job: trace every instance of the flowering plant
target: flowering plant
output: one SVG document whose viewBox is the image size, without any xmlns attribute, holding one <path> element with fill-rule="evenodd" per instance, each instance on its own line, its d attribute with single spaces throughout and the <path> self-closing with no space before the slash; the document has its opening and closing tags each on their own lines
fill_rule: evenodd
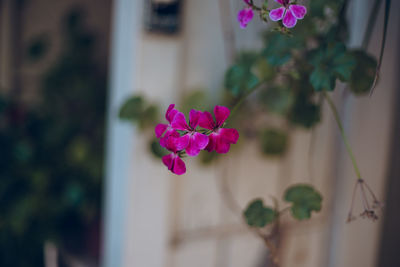
<svg viewBox="0 0 400 267">
<path fill-rule="evenodd" d="M 184 114 L 175 109 L 175 105 L 170 105 L 165 116 L 169 124 L 158 124 L 155 129 L 157 140 L 151 143 L 151 151 L 160 157 L 169 170 L 178 175 L 185 173 L 186 167 L 182 160 L 184 155 L 199 156 L 205 162 L 216 160 L 219 154 L 228 153 L 231 144 L 236 144 L 240 135 L 241 142 L 245 143 L 246 139 L 257 140 L 262 153 L 270 157 L 279 157 L 285 154 L 290 143 L 289 129 L 296 127 L 310 130 L 322 120 L 322 106 L 326 103 L 332 112 L 355 172 L 356 178 L 354 194 L 360 193 L 364 209 L 359 216 L 354 216 L 352 202 L 347 220 L 351 221 L 358 217 L 374 220 L 378 219 L 377 213 L 382 205 L 362 176 L 336 107 L 328 92 L 337 90 L 338 79 L 344 86 L 344 90 L 349 94 L 360 96 L 370 93 L 376 85 L 383 54 L 386 26 L 383 34 L 381 52 L 378 61 L 366 51 L 376 19 L 372 10 L 368 29 L 361 47 L 356 49 L 349 48 L 346 43 L 348 33 L 346 20 L 347 0 L 318 0 L 308 1 L 307 7 L 291 0 L 276 0 L 274 5 L 281 5 L 270 10 L 268 1 L 260 1 L 263 5 L 258 5 L 252 0 L 244 0 L 245 7 L 237 13 L 237 19 L 241 28 L 246 28 L 257 12 L 262 21 L 278 21 L 278 27 L 264 34 L 264 47 L 258 51 L 245 51 L 238 54 L 234 62 L 227 70 L 224 77 L 225 96 L 214 109 L 215 119 L 209 111 L 197 111 L 208 109 L 203 92 L 195 92 L 187 96 L 182 96 L 182 105 L 190 115 L 188 124 Z M 249 203 L 242 215 L 249 228 L 261 237 L 270 250 L 272 264 L 278 266 L 276 241 L 279 227 L 279 219 L 283 213 L 289 211 L 294 219 L 303 220 L 311 218 L 313 212 L 319 212 L 322 207 L 322 195 L 311 184 L 290 185 L 285 192 L 283 198 L 289 206 L 280 210 L 277 205 L 271 206 L 265 205 L 262 199 L 257 198 Z M 141 125 L 154 124 L 158 121 L 153 111 L 157 109 L 139 96 L 135 96 L 124 105 L 121 110 L 121 118 L 133 119 Z M 273 127 L 263 120 L 267 116 L 278 118 L 288 127 Z M 386 1 L 385 26 L 387 23 L 391 1 Z M 138 110 L 127 104 L 136 98 Z M 310 162 L 312 163 L 313 142 L 310 143 Z M 126 115 L 131 108 L 135 117 Z M 225 128 L 229 116 L 229 128 Z M 265 233 L 266 228 L 270 229 L 269 233 Z M 165 149 L 170 150 L 166 156 Z M 254 121 L 263 121 L 261 124 Z M 376 5 L 381 3 L 377 0 Z"/>
</svg>

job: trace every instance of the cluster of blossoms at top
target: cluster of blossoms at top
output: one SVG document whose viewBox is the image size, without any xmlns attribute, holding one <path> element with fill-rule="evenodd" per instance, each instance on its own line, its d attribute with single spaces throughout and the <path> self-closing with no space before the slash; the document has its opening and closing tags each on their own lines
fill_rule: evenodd
<svg viewBox="0 0 400 267">
<path fill-rule="evenodd" d="M 273 21 L 278 21 L 282 20 L 283 25 L 288 28 L 293 28 L 296 24 L 298 19 L 303 19 L 307 11 L 306 7 L 302 5 L 298 5 L 290 1 L 292 0 L 274 0 L 283 6 L 278 8 L 270 10 L 266 10 L 269 12 L 269 18 Z M 251 21 L 254 16 L 254 10 L 259 11 L 263 9 L 255 6 L 251 0 L 243 0 L 247 6 L 239 12 L 237 18 L 242 28 L 245 28 L 250 21 Z"/>
<path fill-rule="evenodd" d="M 239 137 L 239 132 L 235 129 L 228 129 L 223 127 L 230 114 L 230 110 L 223 106 L 215 106 L 214 111 L 215 121 L 211 113 L 204 111 L 204 112 L 192 109 L 189 114 L 189 121 L 187 122 L 184 114 L 176 109 L 174 104 L 170 104 L 165 115 L 168 124 L 158 124 L 155 128 L 155 132 L 156 136 L 159 140 L 160 145 L 172 152 L 161 159 L 169 170 L 178 175 L 183 175 L 186 171 L 186 167 L 182 157 L 185 153 L 190 156 L 197 156 L 201 150 L 214 151 L 218 153 L 228 153 L 231 144 L 236 144 Z M 203 129 L 197 129 L 199 125 Z"/>
</svg>

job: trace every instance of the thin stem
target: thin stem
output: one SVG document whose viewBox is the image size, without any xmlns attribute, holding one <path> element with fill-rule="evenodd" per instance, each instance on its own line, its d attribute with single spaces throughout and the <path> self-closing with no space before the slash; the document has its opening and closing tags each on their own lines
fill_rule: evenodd
<svg viewBox="0 0 400 267">
<path fill-rule="evenodd" d="M 367 189 L 370 193 L 372 197 L 375 202 L 379 202 L 376 196 L 372 190 L 366 182 L 364 181 L 363 183 Z"/>
<path fill-rule="evenodd" d="M 227 179 L 228 178 L 227 167 L 223 166 L 223 171 L 220 177 L 220 181 L 216 183 L 219 188 L 222 198 L 221 198 L 224 203 L 231 211 L 233 213 L 239 217 L 244 222 L 248 229 L 248 230 L 252 232 L 258 236 L 262 239 L 269 250 L 270 254 L 270 258 L 274 267 L 279 267 L 278 257 L 279 257 L 276 245 L 272 241 L 272 236 L 264 234 L 261 229 L 255 228 L 249 226 L 244 219 L 242 212 L 242 208 L 240 206 L 238 202 L 235 198 L 229 186 Z"/>
<path fill-rule="evenodd" d="M 278 253 L 277 248 L 273 242 L 268 238 L 263 238 L 265 244 L 269 250 L 270 252 L 270 259 L 272 262 L 273 266 L 278 267 L 279 265 Z"/>
<path fill-rule="evenodd" d="M 351 222 L 353 219 L 353 212 L 354 202 L 357 190 L 359 184 L 357 180 L 357 183 L 355 183 L 353 190 L 352 198 L 351 203 L 350 210 L 348 215 L 348 219 L 347 222 Z"/>
<path fill-rule="evenodd" d="M 383 58 L 387 36 L 387 31 L 389 19 L 390 9 L 391 4 L 391 0 L 386 0 L 385 3 L 385 12 L 384 21 L 383 34 L 381 44 L 381 48 L 378 63 L 376 71 L 375 79 L 373 84 L 370 90 L 370 96 L 372 95 L 377 84 L 379 78 L 380 70 Z"/>
<path fill-rule="evenodd" d="M 354 155 L 346 135 L 344 129 L 343 125 L 336 107 L 334 103 L 330 97 L 326 92 L 322 92 L 329 105 L 331 109 L 338 126 L 343 140 L 347 151 L 351 159 L 353 167 L 357 177 L 357 179 L 362 180 L 360 171 Z"/>
<path fill-rule="evenodd" d="M 362 195 L 362 199 L 363 199 L 365 204 L 363 205 L 365 206 L 364 209 L 369 210 L 367 211 L 371 210 L 368 200 L 368 199 L 365 192 L 363 184 L 364 186 L 364 183 L 362 182 L 360 182 L 360 190 Z"/>
</svg>

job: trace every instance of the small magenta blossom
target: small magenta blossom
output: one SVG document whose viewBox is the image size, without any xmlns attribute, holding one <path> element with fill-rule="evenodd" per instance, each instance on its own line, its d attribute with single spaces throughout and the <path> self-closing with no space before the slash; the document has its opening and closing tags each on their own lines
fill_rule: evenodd
<svg viewBox="0 0 400 267">
<path fill-rule="evenodd" d="M 200 152 L 202 150 L 206 147 L 209 141 L 209 137 L 207 135 L 197 132 L 196 133 L 196 128 L 199 124 L 199 120 L 203 112 L 192 109 L 189 114 L 189 126 L 186 122 L 185 116 L 183 113 L 179 112 L 175 115 L 174 119 L 171 124 L 172 128 L 178 130 L 185 131 L 184 136 L 188 136 L 189 140 L 188 144 L 185 148 L 186 153 L 190 156 L 197 156 Z"/>
<path fill-rule="evenodd" d="M 174 133 L 175 131 L 176 130 L 172 128 L 171 124 L 175 116 L 179 111 L 174 108 L 176 104 L 170 104 L 166 112 L 165 117 L 169 124 L 158 124 L 155 128 L 155 133 L 157 138 L 160 138 L 160 145 L 164 147 L 166 146 L 165 142 L 167 137 Z"/>
<path fill-rule="evenodd" d="M 162 161 L 164 164 L 168 169 L 169 170 L 175 174 L 180 175 L 184 174 L 186 171 L 186 167 L 184 162 L 180 157 L 179 152 L 183 150 L 187 146 L 189 141 L 189 136 L 184 137 L 186 136 L 181 137 L 178 132 L 175 131 L 170 135 L 165 138 L 165 147 L 173 153 L 166 155 L 162 157 Z"/>
<path fill-rule="evenodd" d="M 306 7 L 301 5 L 298 5 L 290 3 L 290 0 L 274 0 L 277 2 L 282 5 L 282 7 L 271 10 L 269 14 L 270 19 L 274 21 L 278 21 L 283 19 L 283 25 L 288 28 L 293 28 L 296 24 L 298 19 L 303 19 L 307 11 Z"/>
<path fill-rule="evenodd" d="M 224 123 L 230 114 L 230 110 L 223 106 L 215 106 L 214 111 L 215 119 L 215 123 L 212 114 L 206 111 L 202 115 L 199 121 L 199 126 L 212 131 L 209 137 L 209 141 L 207 146 L 205 149 L 210 152 L 214 150 L 218 153 L 227 153 L 230 148 L 230 144 L 236 144 L 239 137 L 239 132 L 235 129 L 230 129 L 222 128 Z"/>
<path fill-rule="evenodd" d="M 239 21 L 241 29 L 242 28 L 246 28 L 247 24 L 252 20 L 254 16 L 254 12 L 252 8 L 251 7 L 247 7 L 241 10 L 240 10 L 237 16 L 237 20 Z M 247 1 L 244 2 L 248 3 Z"/>
</svg>

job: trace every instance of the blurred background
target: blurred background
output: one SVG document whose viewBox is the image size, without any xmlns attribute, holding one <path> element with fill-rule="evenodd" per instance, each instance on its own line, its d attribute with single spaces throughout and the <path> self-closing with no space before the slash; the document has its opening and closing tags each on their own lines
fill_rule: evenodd
<svg viewBox="0 0 400 267">
<path fill-rule="evenodd" d="M 324 196 L 322 213 L 305 222 L 284 221 L 281 231 L 279 253 L 282 266 L 308 266 L 351 267 L 399 266 L 400 222 L 397 206 L 400 202 L 400 96 L 399 92 L 400 1 L 392 1 L 387 40 L 379 84 L 373 96 L 356 98 L 337 89 L 334 96 L 365 179 L 385 204 L 384 213 L 376 223 L 361 219 L 346 225 L 355 177 L 330 110 L 323 106 L 322 121 L 312 132 L 302 128 L 290 128 L 290 147 L 280 159 L 264 157 L 255 142 L 250 142 L 208 166 L 193 159 L 186 159 L 188 171 L 184 176 L 173 176 L 147 146 L 153 134 L 144 134 L 141 125 L 126 123 L 119 118 L 121 105 L 131 96 L 139 94 L 152 102 L 160 104 L 160 113 L 172 102 L 184 109 L 183 95 L 217 104 L 221 98 L 225 70 L 233 61 L 237 52 L 263 47 L 262 34 L 269 26 L 255 18 L 244 31 L 236 21 L 236 14 L 245 5 L 239 0 L 0 0 L 0 266 L 61 266 L 218 267 L 269 267 L 268 253 L 262 241 L 249 231 L 235 212 L 231 210 L 221 196 L 224 190 L 231 190 L 242 209 L 256 196 L 270 202 L 272 196 L 280 197 L 287 186 L 294 183 L 312 183 Z M 351 47 L 359 47 L 366 32 L 368 17 L 373 7 L 374 0 L 351 0 L 348 13 L 349 35 L 348 42 Z M 382 7 L 377 12 L 377 22 L 368 51 L 377 57 L 379 53 L 384 11 Z M 312 176 L 309 167 L 308 152 L 311 139 L 315 139 Z M 273 125 L 283 126 L 281 121 L 272 118 Z M 229 189 L 220 186 L 227 179 Z"/>
</svg>

